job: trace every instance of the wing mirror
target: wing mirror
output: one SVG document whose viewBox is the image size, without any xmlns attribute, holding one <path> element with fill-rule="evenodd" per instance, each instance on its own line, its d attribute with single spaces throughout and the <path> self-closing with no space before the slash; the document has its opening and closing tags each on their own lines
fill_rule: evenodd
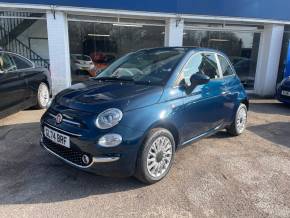
<svg viewBox="0 0 290 218">
<path fill-rule="evenodd" d="M 193 74 L 190 78 L 190 84 L 187 84 L 185 80 L 181 80 L 180 85 L 186 92 L 187 93 L 191 93 L 194 89 L 195 87 L 199 85 L 206 84 L 210 81 L 210 78 L 206 75 L 199 73 L 195 73 L 197 74 Z"/>
<path fill-rule="evenodd" d="M 206 84 L 210 81 L 210 77 L 204 74 L 200 73 L 195 73 L 197 74 L 193 74 L 190 78 L 191 86 L 197 87 L 195 86 L 199 85 Z"/>
</svg>

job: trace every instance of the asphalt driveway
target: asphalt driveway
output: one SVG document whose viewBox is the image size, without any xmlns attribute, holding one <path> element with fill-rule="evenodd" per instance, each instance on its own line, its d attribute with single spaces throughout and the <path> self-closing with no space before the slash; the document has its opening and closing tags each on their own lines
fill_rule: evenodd
<svg viewBox="0 0 290 218">
<path fill-rule="evenodd" d="M 109 178 L 102 177 L 82 172 L 67 166 L 57 159 L 47 154 L 39 145 L 39 119 L 43 111 L 24 111 L 4 119 L 0 120 L 0 217 L 77 217 L 81 216 L 90 217 L 145 217 L 149 216 L 170 217 L 290 217 L 290 108 L 273 100 L 252 100 L 247 131 L 241 137 L 231 137 L 222 131 L 211 137 L 197 142 L 178 151 L 173 167 L 168 177 L 156 184 L 149 186 L 145 186 L 132 178 L 123 179 Z"/>
</svg>

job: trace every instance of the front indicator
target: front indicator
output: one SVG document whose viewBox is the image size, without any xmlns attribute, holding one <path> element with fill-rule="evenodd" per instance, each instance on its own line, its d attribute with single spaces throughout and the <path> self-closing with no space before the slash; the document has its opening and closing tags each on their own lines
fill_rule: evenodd
<svg viewBox="0 0 290 218">
<path fill-rule="evenodd" d="M 103 147 L 115 147 L 119 145 L 120 143 L 121 145 L 122 140 L 122 136 L 118 134 L 107 134 L 103 136 L 99 139 L 98 144 Z"/>
</svg>

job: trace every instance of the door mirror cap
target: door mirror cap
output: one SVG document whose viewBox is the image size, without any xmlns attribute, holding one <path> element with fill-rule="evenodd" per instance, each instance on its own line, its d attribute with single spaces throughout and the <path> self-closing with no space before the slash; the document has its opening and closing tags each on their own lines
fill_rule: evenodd
<svg viewBox="0 0 290 218">
<path fill-rule="evenodd" d="M 198 85 L 206 84 L 210 81 L 210 77 L 204 74 L 200 73 L 197 73 L 193 74 L 190 78 L 191 85 L 189 86 L 196 87 Z"/>
</svg>

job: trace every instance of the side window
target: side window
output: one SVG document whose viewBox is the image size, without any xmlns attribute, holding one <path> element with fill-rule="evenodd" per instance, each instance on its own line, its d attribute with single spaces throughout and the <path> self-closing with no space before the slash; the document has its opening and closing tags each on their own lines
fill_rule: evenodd
<svg viewBox="0 0 290 218">
<path fill-rule="evenodd" d="M 193 55 L 189 60 L 182 70 L 182 76 L 187 84 L 190 84 L 190 77 L 194 74 L 198 73 L 200 71 L 200 67 L 202 64 L 202 55 L 200 54 L 195 54 L 197 55 Z"/>
<path fill-rule="evenodd" d="M 219 71 L 217 66 L 217 62 L 215 54 L 211 53 L 205 53 L 203 54 L 202 55 L 202 63 L 200 67 L 200 72 L 210 77 L 210 79 L 217 79 L 221 76 L 219 76 Z"/>
<path fill-rule="evenodd" d="M 19 56 L 15 55 L 10 55 L 12 56 L 18 70 L 19 68 L 20 70 L 23 69 L 32 68 L 33 66 L 30 62 L 23 58 Z"/>
<path fill-rule="evenodd" d="M 234 74 L 234 72 L 228 61 L 225 57 L 218 55 L 218 58 L 220 62 L 221 68 L 223 75 L 224 76 L 229 76 Z"/>
<path fill-rule="evenodd" d="M 12 58 L 8 55 L 4 53 L 3 53 L 1 54 L 0 55 L 0 73 L 2 73 L 16 70 L 16 66 Z"/>
</svg>

